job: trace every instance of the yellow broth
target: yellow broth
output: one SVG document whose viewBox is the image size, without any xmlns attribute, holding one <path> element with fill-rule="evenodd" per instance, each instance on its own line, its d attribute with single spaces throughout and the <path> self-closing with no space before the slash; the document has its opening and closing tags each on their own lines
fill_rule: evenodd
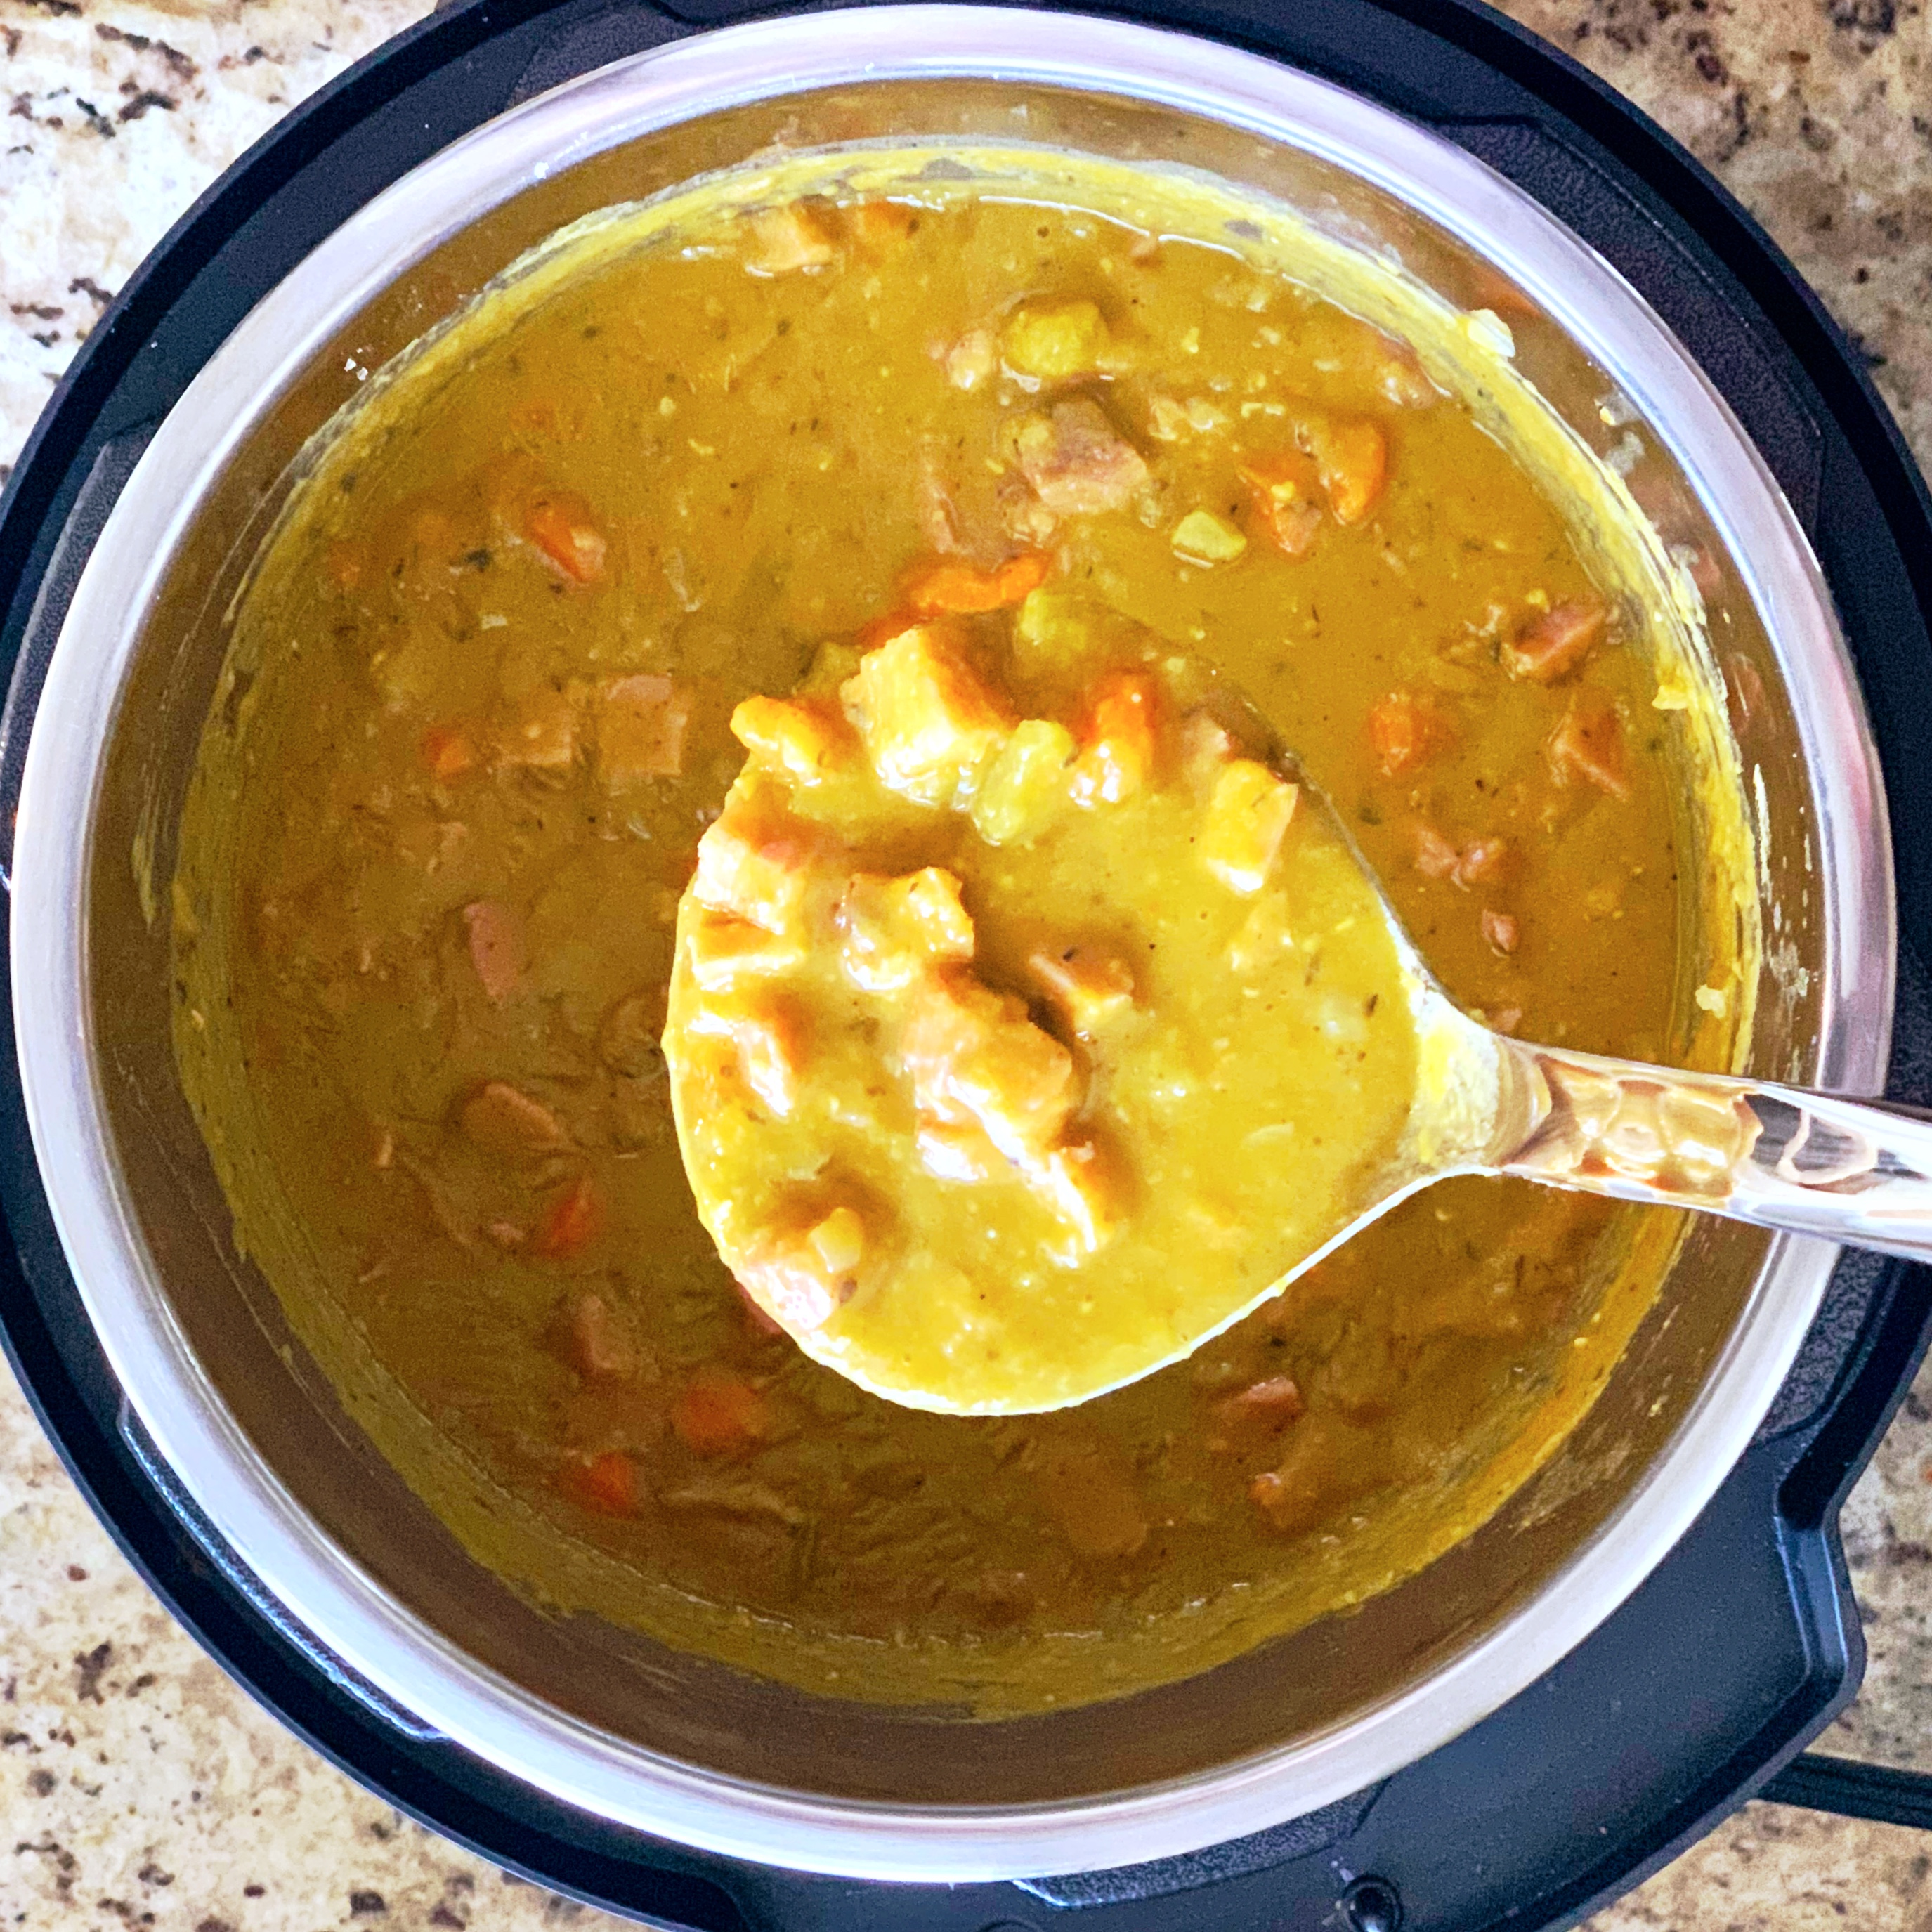
<svg viewBox="0 0 1932 1932">
<path fill-rule="evenodd" d="M 660 1036 L 680 895 L 745 756 L 729 722 L 748 695 L 787 694 L 944 566 L 989 582 L 1026 556 L 1086 631 L 1162 639 L 1226 668 L 1334 802 L 1450 994 L 1502 1026 L 1578 1048 L 1656 1058 L 1675 1043 L 1678 962 L 1703 944 L 1678 876 L 1685 800 L 1706 784 L 1654 704 L 1660 673 L 1640 598 L 1592 575 L 1558 507 L 1409 352 L 1298 283 L 1292 248 L 1242 256 L 1211 230 L 1126 218 L 1112 177 L 1070 163 L 1034 195 L 953 184 L 744 212 L 727 196 L 670 222 L 646 209 L 491 298 L 390 379 L 317 456 L 244 596 L 183 823 L 175 901 L 178 1058 L 234 1210 L 237 1232 L 358 1418 L 476 1554 L 538 1598 L 836 1694 L 1036 1708 L 1170 1679 L 1390 1586 L 1479 1523 L 1574 1424 L 1657 1286 L 1675 1221 L 1516 1184 L 1454 1182 L 1412 1200 L 1188 1360 L 1077 1410 L 1006 1418 L 920 1414 L 864 1393 L 799 1350 L 742 1296 L 699 1222 L 679 1156 Z M 1130 489 L 1086 494 L 1024 427 L 1072 401 L 1099 412 Z M 1230 1194 L 1212 1239 L 1245 1240 L 1250 1204 Z M 1380 439 L 1382 478 L 1362 468 L 1362 424 Z"/>
</svg>

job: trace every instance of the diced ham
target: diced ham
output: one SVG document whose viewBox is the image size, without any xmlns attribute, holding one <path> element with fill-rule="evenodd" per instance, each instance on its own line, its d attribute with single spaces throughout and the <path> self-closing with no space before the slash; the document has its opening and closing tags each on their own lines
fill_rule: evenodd
<svg viewBox="0 0 1932 1932">
<path fill-rule="evenodd" d="M 1423 823 L 1417 826 L 1416 867 L 1425 877 L 1437 880 L 1448 879 L 1455 874 L 1461 858 L 1459 849 L 1432 826 Z"/>
<path fill-rule="evenodd" d="M 807 785 L 824 781 L 848 764 L 856 749 L 856 736 L 841 712 L 830 699 L 809 696 L 781 700 L 758 694 L 742 701 L 733 712 L 730 729 L 750 754 Z"/>
<path fill-rule="evenodd" d="M 587 1290 L 570 1296 L 560 1310 L 555 1333 L 566 1361 L 578 1373 L 588 1380 L 620 1380 L 634 1374 L 639 1363 L 636 1348 L 603 1295 Z"/>
<path fill-rule="evenodd" d="M 1313 458 L 1298 449 L 1288 449 L 1253 458 L 1241 466 L 1240 473 L 1249 490 L 1255 518 L 1274 548 L 1292 559 L 1306 554 L 1319 530 L 1323 513 L 1317 496 L 1320 479 Z"/>
<path fill-rule="evenodd" d="M 1246 896 L 1258 892 L 1265 884 L 1296 811 L 1299 789 L 1256 760 L 1231 759 L 1218 776 L 1206 813 L 1198 848 L 1205 865 L 1230 890 Z"/>
<path fill-rule="evenodd" d="M 866 254 L 875 258 L 884 256 L 910 236 L 917 226 L 920 210 L 915 206 L 881 199 L 869 200 L 845 212 L 845 224 L 851 238 Z"/>
<path fill-rule="evenodd" d="M 839 904 L 836 920 L 842 936 L 841 957 L 848 976 L 856 986 L 875 992 L 901 988 L 937 967 L 971 960 L 975 942 L 973 922 L 962 903 L 960 880 L 943 868 L 928 867 L 897 879 L 863 872 L 853 876 Z"/>
<path fill-rule="evenodd" d="M 923 1167 L 935 1178 L 974 1185 L 1014 1177 L 1015 1168 L 977 1124 L 970 1121 L 946 1121 L 922 1116 L 916 1124 L 916 1147 Z"/>
<path fill-rule="evenodd" d="M 904 796 L 927 805 L 949 805 L 968 799 L 979 772 L 999 747 L 1008 728 L 1008 719 L 950 636 L 937 625 L 921 625 L 902 632 L 864 657 L 856 674 L 841 687 L 840 700 L 882 784 Z"/>
<path fill-rule="evenodd" d="M 800 916 L 810 887 L 818 852 L 807 830 L 764 812 L 753 802 L 741 799 L 733 802 L 698 841 L 697 868 L 689 890 L 699 904 L 739 917 L 776 934 L 789 932 Z"/>
<path fill-rule="evenodd" d="M 1512 640 L 1502 646 L 1501 659 L 1510 676 L 1546 685 L 1558 682 L 1578 669 L 1605 630 L 1608 613 L 1603 604 L 1569 602 L 1558 604 L 1523 626 Z"/>
<path fill-rule="evenodd" d="M 1120 670 L 1098 680 L 1088 694 L 1079 736 L 1081 748 L 1073 767 L 1072 796 L 1080 804 L 1117 803 L 1136 794 L 1151 780 L 1156 766 L 1162 708 L 1158 687 L 1148 674 Z"/>
<path fill-rule="evenodd" d="M 836 259 L 836 242 L 824 212 L 805 202 L 795 201 L 743 218 L 747 239 L 742 260 L 746 268 L 756 276 L 776 277 L 806 270 L 822 269 Z"/>
<path fill-rule="evenodd" d="M 688 1022 L 693 1034 L 728 1040 L 734 1048 L 744 1083 L 773 1116 L 788 1118 L 796 1106 L 805 1031 L 802 1017 L 792 1002 L 776 996 L 758 993 L 716 996 L 698 1007 Z"/>
<path fill-rule="evenodd" d="M 1367 727 L 1371 746 L 1384 774 L 1398 777 L 1418 767 L 1449 742 L 1454 735 L 1448 723 L 1428 701 L 1400 690 L 1376 702 L 1368 712 Z"/>
<path fill-rule="evenodd" d="M 899 1043 L 899 1061 L 912 1082 L 917 1112 L 941 1121 L 974 1120 L 1010 1161 L 1030 1168 L 1058 1144 L 1079 1097 L 1076 1072 L 1069 1050 L 1031 1022 L 1022 1001 L 993 992 L 969 974 L 957 970 L 925 980 L 915 987 Z"/>
<path fill-rule="evenodd" d="M 802 1229 L 775 1230 L 752 1248 L 736 1270 L 741 1285 L 752 1299 L 794 1334 L 810 1332 L 824 1325 L 855 1290 L 866 1246 L 864 1221 L 851 1208 L 841 1205 Z"/>
<path fill-rule="evenodd" d="M 1226 1418 L 1258 1417 L 1279 1424 L 1292 1421 L 1303 1414 L 1305 1405 L 1297 1384 L 1288 1376 L 1278 1376 L 1255 1382 L 1216 1405 L 1217 1413 Z"/>
<path fill-rule="evenodd" d="M 1070 1252 L 1056 1257 L 1067 1262 L 1084 1258 L 1101 1250 L 1120 1225 L 1118 1191 L 1110 1166 L 1090 1143 L 1072 1143 L 1054 1149 L 1036 1166 L 1033 1178 L 1071 1232 Z"/>
<path fill-rule="evenodd" d="M 940 351 L 940 358 L 950 385 L 963 392 L 970 392 L 991 379 L 998 367 L 998 346 L 991 330 L 981 328 L 969 331 L 956 342 Z"/>
<path fill-rule="evenodd" d="M 419 746 L 423 762 L 437 782 L 446 784 L 476 768 L 481 759 L 474 736 L 464 728 L 454 725 L 433 726 L 424 734 Z"/>
<path fill-rule="evenodd" d="M 685 739 L 692 712 L 688 694 L 666 676 L 637 674 L 605 680 L 598 688 L 596 700 L 597 770 L 601 782 L 608 789 L 624 789 L 648 777 L 676 776 L 682 771 Z"/>
<path fill-rule="evenodd" d="M 1480 926 L 1484 938 L 1493 950 L 1500 956 L 1506 956 L 1515 953 L 1520 940 L 1517 920 L 1510 914 L 1486 908 L 1480 914 Z"/>
<path fill-rule="evenodd" d="M 495 761 L 499 767 L 554 772 L 567 770 L 574 761 L 576 750 L 577 708 L 572 693 L 544 686 L 525 695 L 516 705 L 509 721 L 499 735 Z"/>
<path fill-rule="evenodd" d="M 1135 981 L 1130 968 L 1117 956 L 1096 946 L 1082 945 L 1059 950 L 1037 951 L 1028 959 L 1028 971 L 1070 1028 L 1079 1034 L 1090 1035 L 1132 1010 Z"/>
<path fill-rule="evenodd" d="M 485 1083 L 463 1103 L 459 1118 L 464 1136 L 484 1150 L 513 1158 L 538 1156 L 564 1150 L 572 1144 L 561 1119 L 549 1108 L 506 1082 L 491 1081 Z"/>
<path fill-rule="evenodd" d="M 1472 840 L 1466 844 L 1458 856 L 1454 875 L 1457 884 L 1466 888 L 1502 879 L 1512 869 L 1515 854 L 1505 840 L 1492 837 Z"/>
<path fill-rule="evenodd" d="M 500 901 L 482 900 L 467 905 L 462 910 L 470 958 L 484 992 L 493 1004 L 500 1004 L 520 987 L 526 962 L 522 922 L 513 908 Z"/>
<path fill-rule="evenodd" d="M 1012 446 L 1019 470 L 1042 505 L 1057 515 L 1100 514 L 1124 507 L 1149 481 L 1148 466 L 1138 451 L 1118 433 L 1097 404 L 1084 397 L 1055 404 L 1051 410 L 1025 417 L 1015 428 Z"/>
<path fill-rule="evenodd" d="M 796 938 L 771 933 L 750 922 L 724 916 L 707 915 L 694 922 L 686 941 L 686 952 L 693 978 L 700 988 L 708 992 L 727 991 L 746 980 L 772 977 L 796 970 L 804 962 L 806 951 Z"/>
<path fill-rule="evenodd" d="M 1600 698 L 1574 699 L 1568 712 L 1548 742 L 1546 752 L 1553 776 L 1560 784 L 1582 779 L 1620 800 L 1630 796 L 1628 758 L 1620 718 L 1613 704 Z"/>
</svg>

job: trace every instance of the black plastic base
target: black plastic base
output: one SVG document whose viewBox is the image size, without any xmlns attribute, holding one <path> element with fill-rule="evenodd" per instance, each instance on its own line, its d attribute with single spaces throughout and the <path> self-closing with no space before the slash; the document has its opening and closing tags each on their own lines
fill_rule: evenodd
<svg viewBox="0 0 1932 1932">
<path fill-rule="evenodd" d="M 1932 1272 L 1865 1260 L 1847 1262 L 1764 1432 L 1688 1536 L 1635 1597 L 1565 1663 L 1489 1721 L 1370 1792 L 1271 1832 L 1185 1860 L 1023 1886 L 894 1889 L 729 1864 L 625 1832 L 540 1796 L 440 1739 L 413 1735 L 248 1590 L 188 1528 L 142 1462 L 63 1262 L 35 1172 L 13 1066 L 10 1009 L 0 1048 L 0 1188 L 14 1246 L 0 1255 L 0 1328 L 19 1376 L 94 1508 L 165 1600 L 236 1678 L 317 1748 L 392 1802 L 502 1864 L 563 1891 L 666 1927 L 823 1928 L 1271 1928 L 1271 1932 L 1463 1932 L 1570 1925 L 1663 1862 L 1756 1790 L 1876 1816 L 1905 1816 L 1924 1796 L 1904 1780 L 1883 1810 L 1885 1774 L 1792 1756 L 1853 1694 L 1864 1659 L 1835 1528 L 1837 1508 L 1904 1393 L 1932 1318 Z M 1619 268 L 1675 327 L 1759 442 L 1809 531 L 1838 600 L 1876 718 L 1898 833 L 1907 957 L 1893 1091 L 1932 1100 L 1932 1000 L 1916 962 L 1932 952 L 1932 520 L 1922 484 L 1856 356 L 1761 231 L 1667 137 L 1582 70 L 1469 0 L 1340 0 L 1271 8 L 1256 0 L 1174 1 L 1104 10 L 1215 34 L 1329 76 L 1432 124 L 1542 200 Z M 606 61 L 755 10 L 692 0 L 672 10 L 591 0 L 469 0 L 401 37 L 292 114 L 198 203 L 122 292 L 74 364 L 0 500 L 0 649 L 14 682 L 0 737 L 0 825 L 8 826 L 40 680 L 81 565 L 148 430 L 249 307 L 351 211 L 423 158 L 517 100 Z"/>
</svg>

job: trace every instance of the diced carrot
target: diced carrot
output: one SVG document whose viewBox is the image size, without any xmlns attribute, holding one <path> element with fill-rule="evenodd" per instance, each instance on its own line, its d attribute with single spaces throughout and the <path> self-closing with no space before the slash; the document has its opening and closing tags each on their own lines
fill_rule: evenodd
<svg viewBox="0 0 1932 1932">
<path fill-rule="evenodd" d="M 1380 424 L 1366 418 L 1340 418 L 1311 413 L 1297 424 L 1298 441 L 1315 462 L 1321 488 L 1338 524 L 1351 526 L 1365 518 L 1381 496 L 1387 481 L 1387 437 Z"/>
<path fill-rule="evenodd" d="M 1288 449 L 1256 458 L 1242 466 L 1239 473 L 1249 490 L 1256 518 L 1270 541 L 1286 556 L 1296 559 L 1305 554 L 1312 544 L 1323 518 L 1316 496 L 1320 482 L 1313 459 L 1298 449 Z"/>
<path fill-rule="evenodd" d="M 419 746 L 423 760 L 438 782 L 446 783 L 475 768 L 480 761 L 476 743 L 468 731 L 458 725 L 434 726 L 424 734 Z"/>
<path fill-rule="evenodd" d="M 602 1232 L 605 1212 L 601 1193 L 587 1175 L 571 1183 L 555 1197 L 544 1214 L 531 1244 L 533 1252 L 550 1258 L 568 1258 L 580 1252 Z"/>
<path fill-rule="evenodd" d="M 1400 690 L 1388 695 L 1371 706 L 1366 721 L 1370 742 L 1384 774 L 1396 777 L 1417 768 L 1449 742 L 1454 735 L 1447 722 L 1428 702 Z"/>
<path fill-rule="evenodd" d="M 518 988 L 524 971 L 525 951 L 521 922 L 513 908 L 500 901 L 482 900 L 464 907 L 463 912 L 471 960 L 485 995 L 494 1004 L 500 1004 Z"/>
<path fill-rule="evenodd" d="M 465 1100 L 459 1114 L 464 1136 L 484 1150 L 512 1157 L 524 1157 L 559 1152 L 570 1147 L 571 1138 L 562 1121 L 550 1108 L 504 1081 L 489 1081 Z"/>
<path fill-rule="evenodd" d="M 983 613 L 1016 606 L 1046 581 L 1052 568 L 1052 557 L 1043 552 L 1022 553 L 992 570 L 982 570 L 957 559 L 937 559 L 914 568 L 904 579 L 904 592 L 910 607 L 922 616 Z"/>
<path fill-rule="evenodd" d="M 604 573 L 608 545 L 581 497 L 558 492 L 536 497 L 524 512 L 524 533 L 561 573 L 580 584 L 596 581 Z"/>
<path fill-rule="evenodd" d="M 742 1455 L 753 1449 L 769 1434 L 772 1423 L 770 1406 L 760 1392 L 746 1382 L 719 1372 L 701 1372 L 680 1392 L 671 1410 L 671 1426 L 678 1438 L 696 1454 L 706 1456 Z"/>
<path fill-rule="evenodd" d="M 597 767 L 600 782 L 608 789 L 621 789 L 648 777 L 679 776 L 682 770 L 685 739 L 692 710 L 688 694 L 666 676 L 639 673 L 605 680 L 598 686 L 596 697 Z"/>
<path fill-rule="evenodd" d="M 1546 753 L 1553 776 L 1560 784 L 1580 778 L 1620 800 L 1630 796 L 1627 754 L 1620 718 L 1613 704 L 1599 698 L 1573 700 L 1570 710 L 1548 742 Z"/>
<path fill-rule="evenodd" d="M 748 751 L 806 784 L 815 783 L 832 775 L 850 760 L 856 749 L 855 735 L 841 712 L 828 698 L 810 697 L 780 699 L 757 694 L 740 703 L 732 715 L 730 729 Z"/>
<path fill-rule="evenodd" d="M 908 237 L 916 226 L 920 211 L 915 206 L 882 199 L 866 202 L 846 212 L 847 226 L 854 241 L 868 254 L 881 256 Z"/>
<path fill-rule="evenodd" d="M 1072 792 L 1076 801 L 1086 805 L 1118 802 L 1139 790 L 1153 776 L 1156 763 L 1160 708 L 1158 688 L 1147 674 L 1122 670 L 1099 680 L 1089 694 L 1083 728 L 1078 734 L 1082 747 L 1074 766 Z"/>
<path fill-rule="evenodd" d="M 1494 951 L 1500 956 L 1510 956 L 1516 951 L 1520 940 L 1517 920 L 1509 914 L 1485 908 L 1480 916 L 1480 926 L 1484 938 Z"/>
<path fill-rule="evenodd" d="M 567 1464 L 556 1478 L 559 1490 L 580 1507 L 594 1513 L 616 1516 L 631 1516 L 637 1512 L 640 1486 L 637 1466 L 630 1455 L 614 1450 L 596 1456 L 586 1464 Z"/>
<path fill-rule="evenodd" d="M 1558 682 L 1578 668 L 1604 631 L 1608 614 L 1602 603 L 1562 603 L 1525 625 L 1514 639 L 1503 644 L 1500 655 L 1504 668 L 1511 676 L 1546 685 Z"/>
<path fill-rule="evenodd" d="M 1010 725 L 1000 706 L 945 626 L 929 622 L 903 632 L 862 658 L 857 671 L 840 687 L 839 698 L 879 778 L 888 788 L 922 804 L 952 805 L 998 748 Z"/>
<path fill-rule="evenodd" d="M 716 994 L 692 1015 L 688 1027 L 694 1035 L 728 1040 L 734 1048 L 744 1083 L 774 1117 L 788 1118 L 796 1104 L 806 1029 L 803 1016 L 794 1001 L 771 995 Z"/>
</svg>

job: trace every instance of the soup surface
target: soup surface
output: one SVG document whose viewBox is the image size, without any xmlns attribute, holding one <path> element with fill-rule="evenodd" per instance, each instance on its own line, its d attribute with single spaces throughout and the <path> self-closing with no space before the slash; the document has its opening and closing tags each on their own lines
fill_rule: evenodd
<svg viewBox="0 0 1932 1932">
<path fill-rule="evenodd" d="M 1023 714 L 1052 724 L 1043 764 L 1102 770 L 1132 718 L 1095 681 L 1179 646 L 1237 679 L 1346 818 L 1431 967 L 1464 1005 L 1547 1042 L 1654 1058 L 1668 1049 L 1682 922 L 1672 790 L 1686 791 L 1627 604 L 1588 575 L 1558 510 L 1409 352 L 1262 260 L 1125 216 L 1097 180 L 1090 194 L 929 188 L 652 220 L 519 306 L 493 296 L 431 357 L 382 388 L 303 486 L 244 598 L 185 818 L 175 893 L 179 1058 L 248 1250 L 359 1415 L 433 1504 L 461 1484 L 494 1499 L 458 1526 L 473 1550 L 546 1599 L 842 1695 L 964 1698 L 984 1710 L 1075 1700 L 1178 1675 L 1388 1586 L 1480 1521 L 1581 1413 L 1670 1251 L 1675 1222 L 1518 1184 L 1454 1182 L 1411 1201 L 1189 1360 L 1077 1410 L 1004 1418 L 921 1414 L 877 1399 L 808 1358 L 740 1292 L 699 1221 L 678 1153 L 662 1036 L 680 896 L 746 754 L 729 727 L 742 701 L 854 678 L 895 613 L 1004 665 Z M 1204 1139 L 1165 1243 L 1168 1267 L 1244 1250 L 1283 1203 L 1283 1166 L 1230 1166 Z M 991 934 L 999 1010 L 1082 1057 L 1082 981 L 1025 976 L 1042 930 Z M 760 759 L 814 755 L 788 721 L 752 707 Z M 1036 880 L 1039 904 L 1076 925 L 1084 848 L 1065 876 Z M 1196 960 L 1173 996 L 1226 1003 L 1234 978 Z M 740 1078 L 758 1084 L 757 1028 L 728 1035 Z M 952 1239 L 974 1240 L 970 1190 L 950 1197 Z M 1024 815 L 1029 774 L 1016 766 L 1006 802 Z M 1214 944 L 1268 946 L 1236 920 Z"/>
</svg>

